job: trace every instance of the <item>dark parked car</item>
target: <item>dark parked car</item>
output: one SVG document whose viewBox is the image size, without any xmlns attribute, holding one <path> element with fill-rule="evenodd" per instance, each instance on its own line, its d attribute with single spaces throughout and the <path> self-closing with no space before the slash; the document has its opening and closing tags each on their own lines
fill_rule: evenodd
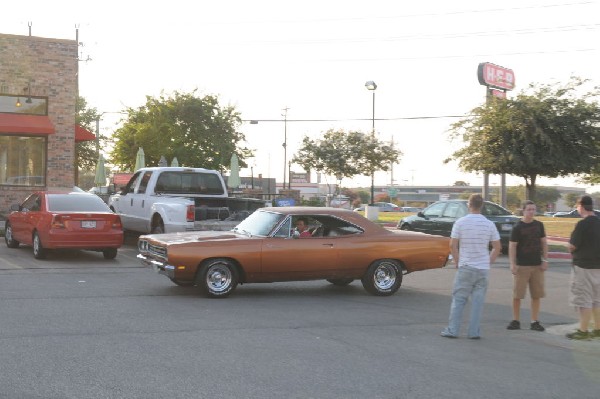
<svg viewBox="0 0 600 399">
<path fill-rule="evenodd" d="M 579 218 L 581 217 L 577 210 L 573 209 L 572 211 L 568 212 L 558 212 L 553 215 L 553 217 L 572 218 Z M 600 211 L 596 210 L 594 210 L 596 216 L 600 216 Z"/>
<path fill-rule="evenodd" d="M 400 219 L 397 225 L 397 229 L 415 231 L 430 234 L 435 234 L 449 237 L 451 232 L 452 227 L 455 221 L 468 213 L 467 200 L 449 200 L 434 203 L 417 214 Z M 490 220 L 494 222 L 500 234 L 503 253 L 507 252 L 510 235 L 513 228 L 520 219 L 504 208 L 492 202 L 486 201 L 482 210 L 482 214 Z"/>
</svg>

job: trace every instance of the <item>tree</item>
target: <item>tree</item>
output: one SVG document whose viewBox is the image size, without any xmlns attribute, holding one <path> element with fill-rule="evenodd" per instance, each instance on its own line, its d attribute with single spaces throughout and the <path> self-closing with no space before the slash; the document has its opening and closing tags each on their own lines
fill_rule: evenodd
<svg viewBox="0 0 600 399">
<path fill-rule="evenodd" d="M 98 157 L 96 143 L 95 141 L 85 141 L 76 143 L 76 152 L 77 156 L 76 161 L 77 168 L 80 170 L 94 170 L 97 162 Z M 75 118 L 75 123 L 89 131 L 95 132 L 95 124 L 99 115 L 96 108 L 88 108 L 87 101 L 82 97 L 78 97 L 77 102 L 77 110 Z M 107 140 L 101 134 L 98 140 L 102 144 Z"/>
<path fill-rule="evenodd" d="M 462 187 L 469 186 L 469 183 L 468 183 L 464 181 L 455 181 L 453 185 L 453 186 L 458 187 Z"/>
<path fill-rule="evenodd" d="M 467 144 L 444 161 L 458 160 L 461 168 L 466 171 L 474 171 L 492 174 L 505 173 L 524 177 L 528 198 L 535 201 L 536 197 L 536 180 L 538 176 L 555 177 L 561 176 L 589 174 L 596 168 L 600 171 L 600 154 L 599 150 L 600 136 L 600 108 L 596 100 L 600 92 L 598 88 L 578 96 L 587 81 L 572 77 L 566 85 L 530 85 L 528 89 L 532 94 L 521 93 L 514 99 L 494 99 L 487 104 L 474 109 L 469 116 L 451 126 L 451 139 L 461 138 Z"/>
<path fill-rule="evenodd" d="M 341 183 L 342 178 L 348 178 L 358 175 L 369 175 L 380 170 L 385 171 L 389 170 L 391 163 L 397 163 L 402 153 L 391 145 L 381 142 L 374 137 L 357 131 L 334 130 L 330 129 L 322 135 L 321 139 L 313 140 L 306 136 L 303 139 L 301 148 L 294 156 L 292 161 L 307 170 L 313 170 L 334 176 Z"/>
<path fill-rule="evenodd" d="M 571 208 L 574 208 L 576 204 L 578 197 L 579 199 L 580 194 L 574 193 L 570 192 L 572 193 L 567 193 L 564 197 L 564 201 L 567 206 Z"/>
<path fill-rule="evenodd" d="M 127 120 L 114 134 L 115 143 L 111 162 L 127 170 L 133 170 L 139 146 L 143 148 L 147 165 L 157 165 L 162 155 L 170 160 L 177 156 L 180 166 L 201 167 L 222 171 L 228 169 L 232 154 L 237 154 L 242 168 L 246 166 L 244 160 L 252 155 L 251 149 L 239 146 L 245 139 L 244 135 L 236 130 L 241 123 L 240 115 L 232 106 L 220 107 L 217 97 L 209 95 L 200 98 L 196 96 L 194 91 L 190 93 L 175 92 L 171 97 L 161 94 L 158 98 L 147 96 L 146 104 L 136 109 L 127 107 Z"/>
</svg>

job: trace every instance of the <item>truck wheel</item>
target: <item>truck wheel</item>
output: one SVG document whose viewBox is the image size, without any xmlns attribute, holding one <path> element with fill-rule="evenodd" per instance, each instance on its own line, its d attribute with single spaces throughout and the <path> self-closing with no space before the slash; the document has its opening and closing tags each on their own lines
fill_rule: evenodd
<svg viewBox="0 0 600 399">
<path fill-rule="evenodd" d="M 47 254 L 47 250 L 43 248 L 43 246 L 40 238 L 38 233 L 34 231 L 33 240 L 33 252 L 34 258 L 39 259 L 45 259 Z"/>
<path fill-rule="evenodd" d="M 196 284 L 203 293 L 209 297 L 214 298 L 220 298 L 228 296 L 236 287 L 239 279 L 237 270 L 234 264 L 229 260 L 220 258 L 216 258 L 205 262 L 197 276 Z"/>
<path fill-rule="evenodd" d="M 381 296 L 388 296 L 394 294 L 400 287 L 402 280 L 402 272 L 398 263 L 395 260 L 385 259 L 375 261 L 371 264 L 364 275 L 361 280 L 365 290 L 374 295 Z"/>
<path fill-rule="evenodd" d="M 20 243 L 13 238 L 12 229 L 11 225 L 7 221 L 5 228 L 5 241 L 8 248 L 18 248 Z"/>
<path fill-rule="evenodd" d="M 162 219 L 158 218 L 154 223 L 151 232 L 153 234 L 163 234 L 164 232 L 164 225 Z"/>
</svg>

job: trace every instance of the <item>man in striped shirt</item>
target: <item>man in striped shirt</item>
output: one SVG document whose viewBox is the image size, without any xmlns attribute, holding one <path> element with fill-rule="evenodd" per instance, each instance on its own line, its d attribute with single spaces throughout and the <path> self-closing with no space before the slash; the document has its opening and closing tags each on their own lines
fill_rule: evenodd
<svg viewBox="0 0 600 399">
<path fill-rule="evenodd" d="M 494 263 L 501 250 L 500 236 L 494 223 L 489 220 L 480 213 L 485 202 L 480 194 L 472 194 L 468 201 L 469 214 L 456 221 L 452 228 L 450 245 L 452 257 L 458 268 L 455 278 L 448 326 L 442 331 L 441 336 L 449 338 L 457 338 L 460 330 L 463 310 L 470 298 L 471 302 L 471 314 L 469 322 L 468 335 L 469 339 L 480 339 L 480 320 L 488 284 L 490 265 Z M 492 247 L 491 253 L 489 249 L 490 243 Z"/>
</svg>

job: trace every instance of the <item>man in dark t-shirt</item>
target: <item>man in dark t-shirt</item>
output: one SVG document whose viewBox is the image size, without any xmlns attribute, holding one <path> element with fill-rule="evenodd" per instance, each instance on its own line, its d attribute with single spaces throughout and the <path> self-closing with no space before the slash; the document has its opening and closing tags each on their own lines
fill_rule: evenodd
<svg viewBox="0 0 600 399">
<path fill-rule="evenodd" d="M 547 257 L 548 249 L 545 231 L 543 223 L 534 219 L 536 211 L 536 205 L 531 201 L 525 201 L 523 208 L 523 219 L 512 229 L 509 245 L 509 256 L 511 272 L 514 276 L 513 293 L 513 319 L 506 328 L 510 330 L 520 329 L 520 312 L 521 300 L 525 298 L 528 286 L 531 298 L 531 320 L 530 329 L 536 331 L 544 331 L 545 329 L 538 320 L 541 298 L 545 297 L 544 286 L 544 272 L 548 266 Z"/>
<path fill-rule="evenodd" d="M 587 339 L 600 337 L 600 219 L 594 214 L 592 197 L 584 194 L 577 202 L 577 210 L 583 219 L 577 223 L 569 241 L 569 246 L 573 259 L 573 265 L 571 275 L 571 287 L 570 304 L 579 311 L 579 330 L 565 335 L 570 339 Z M 594 322 L 594 331 L 588 331 L 592 318 Z"/>
</svg>

